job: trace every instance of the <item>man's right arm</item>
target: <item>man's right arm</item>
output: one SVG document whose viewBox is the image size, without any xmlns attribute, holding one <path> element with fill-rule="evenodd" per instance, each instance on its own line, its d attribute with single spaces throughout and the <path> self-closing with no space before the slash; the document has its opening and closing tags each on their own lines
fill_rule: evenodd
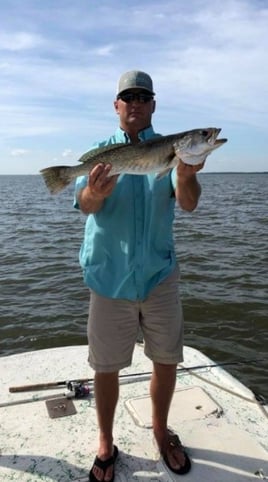
<svg viewBox="0 0 268 482">
<path fill-rule="evenodd" d="M 97 164 L 92 170 L 88 178 L 88 182 L 86 186 L 78 192 L 78 200 L 79 206 L 81 210 L 84 214 L 89 214 L 98 212 L 102 207 L 103 204 L 106 197 L 110 196 L 116 184 L 118 176 L 109 176 L 109 173 L 112 167 L 110 164 L 105 165 L 103 164 Z"/>
</svg>

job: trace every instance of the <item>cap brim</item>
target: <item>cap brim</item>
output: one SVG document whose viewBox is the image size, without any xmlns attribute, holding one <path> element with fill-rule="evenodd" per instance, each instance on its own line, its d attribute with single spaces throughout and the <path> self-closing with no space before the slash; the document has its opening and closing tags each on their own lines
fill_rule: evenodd
<svg viewBox="0 0 268 482">
<path fill-rule="evenodd" d="M 135 90 L 139 89 L 138 90 L 147 92 L 154 96 L 155 94 L 154 92 L 149 89 L 147 89 L 144 87 L 139 86 L 137 85 L 138 86 L 133 86 L 122 90 L 117 93 L 117 95 L 119 95 L 123 93 L 124 92 L 126 92 L 131 90 Z"/>
</svg>

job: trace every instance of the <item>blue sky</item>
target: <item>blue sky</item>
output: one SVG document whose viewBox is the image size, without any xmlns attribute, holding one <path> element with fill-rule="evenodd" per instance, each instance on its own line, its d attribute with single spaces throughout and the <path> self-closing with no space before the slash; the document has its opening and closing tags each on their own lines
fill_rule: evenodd
<svg viewBox="0 0 268 482">
<path fill-rule="evenodd" d="M 228 143 L 207 158 L 205 172 L 234 171 L 268 171 L 268 1 L 254 0 L 161 0 L 123 0 L 11 0 L 0 2 L 1 29 L 0 34 L 0 174 L 36 174 L 44 167 L 60 164 L 74 165 L 81 154 L 88 150 L 92 143 L 110 136 L 117 126 L 118 120 L 113 107 L 117 81 L 122 72 L 133 69 L 144 70 L 153 76 L 157 107 L 153 120 L 154 129 L 164 135 L 194 128 L 222 127 L 222 136 L 228 138 Z"/>
</svg>

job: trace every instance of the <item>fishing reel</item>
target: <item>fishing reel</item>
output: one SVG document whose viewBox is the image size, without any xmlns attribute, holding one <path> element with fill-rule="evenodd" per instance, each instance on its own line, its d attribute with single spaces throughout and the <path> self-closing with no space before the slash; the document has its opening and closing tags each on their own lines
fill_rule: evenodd
<svg viewBox="0 0 268 482">
<path fill-rule="evenodd" d="M 88 383 L 83 383 L 76 381 L 68 381 L 70 382 L 66 382 L 67 390 L 68 388 L 68 393 L 66 393 L 67 398 L 84 398 L 90 395 L 91 391 L 90 387 Z"/>
</svg>

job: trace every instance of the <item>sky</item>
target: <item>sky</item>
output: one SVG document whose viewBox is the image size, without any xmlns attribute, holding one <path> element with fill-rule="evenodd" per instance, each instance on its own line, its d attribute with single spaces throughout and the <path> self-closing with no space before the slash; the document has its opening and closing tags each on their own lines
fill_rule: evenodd
<svg viewBox="0 0 268 482">
<path fill-rule="evenodd" d="M 208 157 L 203 172 L 267 172 L 268 160 L 268 0 L 132 0 L 0 0 L 0 174 L 38 174 L 40 169 L 54 165 L 75 165 L 80 156 L 90 148 L 93 143 L 103 140 L 113 134 L 118 125 L 118 119 L 113 106 L 118 79 L 123 72 L 136 69 L 148 72 L 153 78 L 157 106 L 153 118 L 154 130 L 165 135 L 196 128 L 222 127 L 221 137 L 228 138 L 227 143 Z"/>
</svg>

